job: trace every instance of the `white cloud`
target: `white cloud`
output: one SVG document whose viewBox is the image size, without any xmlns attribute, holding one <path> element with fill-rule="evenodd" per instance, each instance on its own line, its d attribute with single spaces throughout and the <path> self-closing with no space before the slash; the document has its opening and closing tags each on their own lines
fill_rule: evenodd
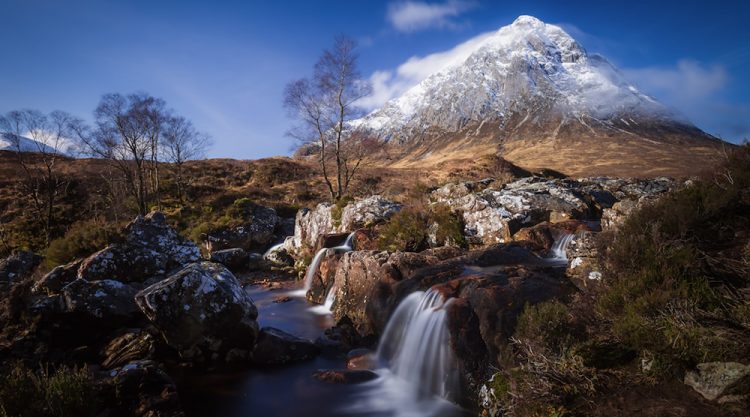
<svg viewBox="0 0 750 417">
<path fill-rule="evenodd" d="M 433 28 L 456 28 L 460 26 L 455 20 L 459 15 L 475 7 L 476 3 L 472 1 L 460 0 L 450 0 L 443 3 L 430 3 L 419 1 L 402 1 L 389 4 L 387 15 L 387 19 L 396 30 L 403 32 L 413 32 Z"/>
<path fill-rule="evenodd" d="M 373 87 L 373 94 L 360 101 L 360 105 L 364 108 L 370 110 L 378 108 L 391 99 L 399 96 L 431 75 L 449 67 L 460 64 L 466 60 L 475 49 L 495 32 L 487 32 L 474 37 L 449 50 L 435 53 L 424 56 L 413 56 L 393 70 L 384 70 L 376 71 L 369 77 Z"/>
<path fill-rule="evenodd" d="M 673 67 L 649 67 L 623 70 L 627 78 L 638 86 L 642 91 L 655 96 L 671 104 L 683 106 L 706 100 L 726 87 L 729 81 L 729 77 L 725 68 L 720 65 L 705 66 L 695 61 L 689 60 L 681 60 Z"/>
</svg>

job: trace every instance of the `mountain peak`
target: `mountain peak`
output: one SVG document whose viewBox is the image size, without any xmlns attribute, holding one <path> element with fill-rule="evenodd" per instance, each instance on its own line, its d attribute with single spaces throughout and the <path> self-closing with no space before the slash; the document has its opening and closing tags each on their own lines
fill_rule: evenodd
<svg viewBox="0 0 750 417">
<path fill-rule="evenodd" d="M 408 141 L 428 129 L 446 132 L 457 132 L 469 125 L 491 121 L 499 125 L 503 135 L 512 134 L 510 126 L 518 120 L 542 122 L 579 120 L 583 124 L 588 117 L 608 124 L 611 120 L 643 119 L 676 121 L 677 117 L 671 110 L 642 93 L 625 79 L 621 72 L 601 56 L 590 56 L 582 46 L 559 26 L 545 23 L 535 17 L 524 15 L 475 44 L 466 58 L 441 68 L 399 97 L 387 102 L 384 107 L 351 124 L 375 131 L 386 140 Z"/>
<path fill-rule="evenodd" d="M 524 26 L 541 27 L 545 25 L 545 23 L 539 19 L 533 16 L 527 15 L 521 15 L 517 18 L 516 18 L 512 24 L 512 26 Z"/>
</svg>

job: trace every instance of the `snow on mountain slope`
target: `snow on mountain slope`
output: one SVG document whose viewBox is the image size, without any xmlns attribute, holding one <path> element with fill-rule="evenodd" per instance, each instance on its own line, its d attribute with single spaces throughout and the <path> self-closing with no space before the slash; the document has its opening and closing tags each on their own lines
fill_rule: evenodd
<svg viewBox="0 0 750 417">
<path fill-rule="evenodd" d="M 0 150 L 15 151 L 19 150 L 23 152 L 42 152 L 51 153 L 55 152 L 55 148 L 26 137 L 21 136 L 17 145 L 15 142 L 11 133 L 0 132 Z M 65 155 L 72 155 L 74 150 L 74 145 L 69 141 L 66 140 L 58 146 L 58 153 Z"/>
<path fill-rule="evenodd" d="M 589 55 L 574 39 L 558 26 L 547 24 L 531 16 L 520 16 L 514 22 L 482 40 L 464 61 L 451 63 L 425 79 L 400 97 L 387 102 L 383 107 L 358 120 L 352 122 L 352 126 L 365 128 L 378 133 L 384 139 L 405 142 L 429 129 L 437 129 L 447 132 L 457 132 L 473 122 L 478 123 L 490 120 L 498 122 L 500 130 L 511 130 L 531 120 L 541 125 L 546 121 L 563 121 L 577 120 L 586 125 L 587 118 L 611 124 L 614 119 L 619 125 L 636 124 L 638 119 L 665 120 L 690 125 L 670 110 L 628 83 L 620 72 L 604 58 L 598 55 Z M 513 120 L 514 126 L 506 125 Z"/>
</svg>

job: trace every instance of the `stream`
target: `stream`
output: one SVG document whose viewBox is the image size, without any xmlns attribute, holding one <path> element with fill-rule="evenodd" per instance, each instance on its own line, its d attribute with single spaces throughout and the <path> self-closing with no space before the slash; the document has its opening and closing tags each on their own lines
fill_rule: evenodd
<svg viewBox="0 0 750 417">
<path fill-rule="evenodd" d="M 448 399 L 456 399 L 459 388 L 456 362 L 449 344 L 445 309 L 453 300 L 446 300 L 435 290 L 413 292 L 401 302 L 390 319 L 374 355 L 377 379 L 357 384 L 334 384 L 317 380 L 311 375 L 318 370 L 346 369 L 345 353 L 325 350 L 313 360 L 280 367 L 186 376 L 180 385 L 180 395 L 188 417 L 235 417 L 255 415 L 284 417 L 301 416 L 443 417 L 472 416 L 471 412 L 461 408 Z M 328 249 L 321 249 L 316 255 L 303 283 L 286 282 L 279 288 L 269 288 L 262 285 L 250 285 L 244 288 L 253 299 L 259 311 L 258 321 L 261 327 L 274 327 L 299 337 L 315 340 L 334 324 L 329 307 L 333 303 L 332 290 L 324 305 L 311 305 L 304 297 L 320 260 Z M 567 248 L 574 234 L 563 234 L 557 238 L 547 258 L 539 258 L 532 263 L 560 268 L 567 265 Z M 489 272 L 502 266 L 477 267 L 467 266 L 466 273 Z M 347 252 L 351 249 L 351 234 L 344 244 L 333 249 Z"/>
<path fill-rule="evenodd" d="M 343 353 L 334 354 L 324 350 L 322 354 L 313 360 L 270 369 L 249 369 L 236 372 L 214 373 L 185 377 L 180 386 L 180 396 L 188 417 L 238 417 L 257 416 L 280 417 L 372 416 L 417 417 L 468 417 L 472 414 L 435 395 L 414 395 L 413 381 L 402 378 L 386 368 L 377 370 L 378 379 L 358 384 L 333 384 L 316 380 L 311 376 L 315 371 L 323 369 L 346 369 L 346 359 Z M 269 289 L 259 285 L 251 285 L 245 288 L 253 299 L 259 311 L 258 321 L 261 326 L 272 326 L 300 337 L 315 340 L 334 324 L 330 315 L 325 314 L 301 297 L 291 297 L 290 301 L 275 303 L 274 298 L 291 293 L 300 294 L 299 288 Z"/>
</svg>

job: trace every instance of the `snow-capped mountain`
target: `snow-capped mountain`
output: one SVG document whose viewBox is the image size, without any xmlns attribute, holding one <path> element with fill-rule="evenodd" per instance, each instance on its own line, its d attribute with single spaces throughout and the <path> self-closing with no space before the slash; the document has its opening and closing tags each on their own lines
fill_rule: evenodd
<svg viewBox="0 0 750 417">
<path fill-rule="evenodd" d="M 711 138 L 674 112 L 631 85 L 618 70 L 602 56 L 589 53 L 561 27 L 545 23 L 531 16 L 521 16 L 511 24 L 484 38 L 464 61 L 454 63 L 434 73 L 399 97 L 388 102 L 381 108 L 358 120 L 353 121 L 352 125 L 378 134 L 380 138 L 394 145 L 419 145 L 425 155 L 435 150 L 429 139 L 441 136 L 441 147 L 451 140 L 489 140 L 499 144 L 517 139 L 554 139 L 585 135 L 638 137 L 653 141 L 667 140 L 673 142 L 696 136 L 706 139 Z M 450 140 L 445 135 L 461 133 Z"/>
<path fill-rule="evenodd" d="M 0 132 L 0 150 L 16 151 L 27 152 L 37 152 L 54 153 L 56 152 L 53 147 L 27 137 L 21 136 L 17 142 L 14 140 L 14 136 L 10 133 Z M 75 147 L 71 141 L 66 140 L 58 145 L 57 153 L 68 156 L 72 156 L 75 152 Z"/>
</svg>

